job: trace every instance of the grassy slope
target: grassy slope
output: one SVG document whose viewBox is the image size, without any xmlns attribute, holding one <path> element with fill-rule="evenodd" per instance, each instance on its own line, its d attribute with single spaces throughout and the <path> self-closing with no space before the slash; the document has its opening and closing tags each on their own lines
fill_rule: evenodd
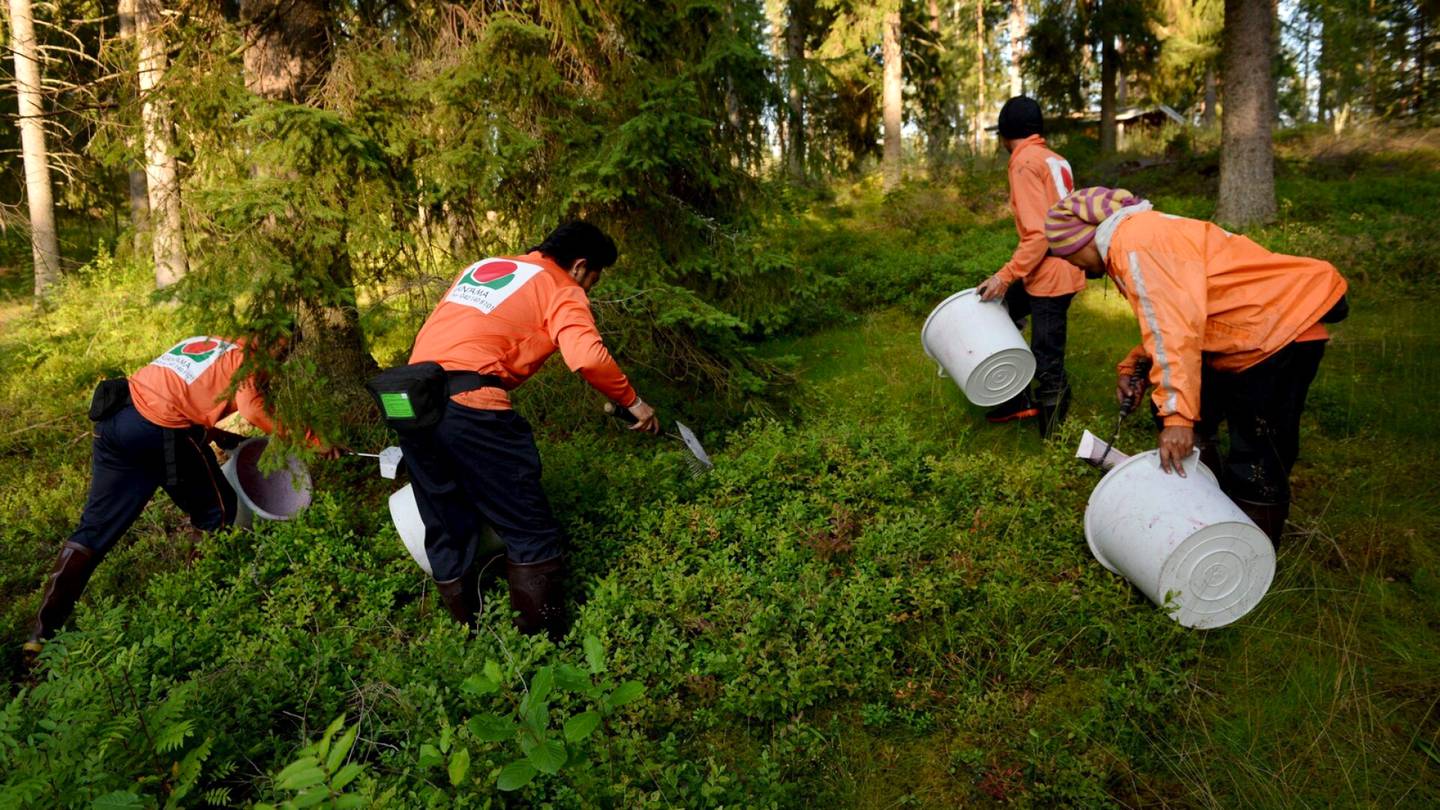
<svg viewBox="0 0 1440 810">
<path fill-rule="evenodd" d="M 992 429 L 920 353 L 917 331 L 930 305 L 1002 262 L 1013 237 L 992 172 L 943 191 L 917 187 L 882 204 L 863 189 L 817 209 L 789 235 L 847 305 L 817 309 L 817 333 L 761 343 L 763 354 L 794 358 L 802 377 L 798 424 L 756 421 L 707 441 L 720 466 L 703 480 L 686 480 L 673 442 L 658 451 L 606 427 L 570 426 L 541 440 L 550 492 L 575 539 L 580 631 L 604 638 L 616 676 L 646 682 L 648 695 L 613 726 L 600 777 L 582 767 L 536 784 L 527 799 L 624 805 L 833 803 L 845 806 L 1019 804 L 1227 806 L 1432 805 L 1439 801 L 1440 583 L 1437 579 L 1436 434 L 1440 331 L 1428 314 L 1426 226 L 1392 203 L 1407 198 L 1423 211 L 1440 201 L 1435 149 L 1411 144 L 1394 154 L 1301 153 L 1295 145 L 1280 186 L 1289 220 L 1256 236 L 1272 246 L 1321 252 L 1363 283 L 1316 382 L 1297 482 L 1296 530 L 1281 549 L 1280 576 L 1267 602 L 1234 628 L 1205 634 L 1181 631 L 1085 551 L 1078 520 L 1095 475 L 1068 457 L 1080 430 L 1109 431 L 1111 365 L 1135 337 L 1131 316 L 1116 294 L 1093 289 L 1075 305 L 1070 364 L 1079 392 L 1066 434 L 1046 447 L 1027 425 Z M 187 569 L 174 540 L 183 517 L 159 502 L 100 571 L 41 688 L 20 695 L 0 717 L 0 754 L 38 799 L 71 804 L 128 785 L 161 797 L 169 761 L 214 737 L 204 783 L 245 799 L 271 790 L 265 779 L 343 708 L 363 721 L 360 755 L 401 806 L 456 792 L 483 800 L 496 768 L 513 754 L 456 733 L 474 755 L 474 776 L 453 792 L 442 775 L 416 767 L 420 747 L 473 712 L 513 710 L 520 677 L 542 663 L 581 662 L 577 647 L 515 637 L 495 613 L 480 638 L 467 644 L 450 630 L 377 507 L 388 489 L 360 462 L 318 471 L 327 497 L 299 524 L 218 539 L 198 568 Z M 17 306 L 0 313 L 0 628 L 17 640 L 34 605 L 35 585 L 85 490 L 85 390 L 100 372 L 136 366 L 183 328 L 145 306 L 145 271 L 102 262 L 53 317 L 38 323 Z M 154 758 L 112 741 L 103 756 L 78 755 L 93 740 L 140 733 L 112 703 L 116 682 L 142 684 L 138 715 L 179 693 L 198 732 L 175 752 Z M 1179 213 L 1207 214 L 1205 165 L 1161 168 L 1125 180 Z M 461 693 L 457 681 L 489 660 L 505 662 L 507 687 L 483 699 Z M 1121 446 L 1144 447 L 1150 434 L 1134 419 Z"/>
</svg>

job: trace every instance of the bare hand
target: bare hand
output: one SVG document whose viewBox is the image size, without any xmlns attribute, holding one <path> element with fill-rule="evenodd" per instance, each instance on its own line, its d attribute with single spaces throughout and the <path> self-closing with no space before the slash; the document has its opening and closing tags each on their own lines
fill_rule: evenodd
<svg viewBox="0 0 1440 810">
<path fill-rule="evenodd" d="M 660 422 L 653 408 L 638 398 L 635 403 L 627 408 L 636 421 L 629 429 L 642 431 L 654 434 L 660 433 Z"/>
<path fill-rule="evenodd" d="M 975 288 L 982 301 L 992 301 L 1003 297 L 1008 289 L 1010 282 L 1001 279 L 998 273 L 988 278 Z"/>
<path fill-rule="evenodd" d="M 1160 433 L 1158 447 L 1162 471 L 1178 473 L 1182 478 L 1187 477 L 1183 465 L 1183 460 L 1191 454 L 1194 446 L 1194 429 L 1189 426 L 1167 426 Z"/>
</svg>

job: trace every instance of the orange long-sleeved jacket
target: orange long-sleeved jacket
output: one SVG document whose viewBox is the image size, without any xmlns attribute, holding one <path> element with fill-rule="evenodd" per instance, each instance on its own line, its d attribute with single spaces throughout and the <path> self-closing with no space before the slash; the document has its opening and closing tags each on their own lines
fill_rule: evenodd
<svg viewBox="0 0 1440 810">
<path fill-rule="evenodd" d="M 193 425 L 209 428 L 236 411 L 248 422 L 268 434 L 274 432 L 275 424 L 253 379 L 242 382 L 232 397 L 224 396 L 245 356 L 245 342 L 210 336 L 197 336 L 181 341 L 154 361 L 131 375 L 129 381 L 132 402 L 141 416 L 151 423 L 168 428 L 183 428 Z"/>
<path fill-rule="evenodd" d="M 464 269 L 418 333 L 410 362 L 433 361 L 452 371 L 473 371 L 499 377 L 507 390 L 517 387 L 540 369 L 546 360 L 558 350 L 571 370 L 579 373 L 595 389 L 621 406 L 632 406 L 639 397 L 608 351 L 595 325 L 585 290 L 554 262 L 536 251 L 522 256 L 487 258 Z M 473 408 L 499 410 L 511 408 L 506 389 L 484 388 L 455 395 L 454 401 Z"/>
<path fill-rule="evenodd" d="M 1139 321 L 1143 344 L 1120 364 L 1120 373 L 1128 373 L 1137 357 L 1146 354 L 1154 360 L 1149 379 L 1155 387 L 1153 398 L 1166 425 L 1191 426 L 1200 416 L 1201 363 L 1206 362 L 1219 371 L 1238 372 L 1255 365 L 1296 340 L 1324 339 L 1327 333 L 1319 320 L 1343 297 L 1348 285 L 1332 264 L 1320 260 L 1272 253 L 1242 235 L 1231 234 L 1212 223 L 1147 211 L 1130 215 L 1116 226 L 1105 253 L 1108 274 L 1126 296 Z"/>
<path fill-rule="evenodd" d="M 1048 255 L 1049 246 L 1043 229 L 1048 209 L 1074 189 L 1073 175 L 1067 160 L 1048 148 L 1042 135 L 1032 135 L 1018 142 L 1010 156 L 1008 164 L 1010 203 L 1020 241 L 1010 260 L 997 273 L 1007 283 L 1022 278 L 1028 294 L 1040 297 L 1055 297 L 1078 292 L 1086 286 L 1083 272 L 1065 259 Z"/>
</svg>

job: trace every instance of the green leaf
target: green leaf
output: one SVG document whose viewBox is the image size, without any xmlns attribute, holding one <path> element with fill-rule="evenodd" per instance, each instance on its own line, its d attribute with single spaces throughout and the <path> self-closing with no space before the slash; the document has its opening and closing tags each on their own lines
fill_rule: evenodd
<svg viewBox="0 0 1440 810">
<path fill-rule="evenodd" d="M 511 721 L 493 714 L 481 714 L 473 717 L 469 720 L 468 725 L 472 735 L 483 741 L 504 741 L 510 739 L 516 734 L 517 726 Z"/>
<path fill-rule="evenodd" d="M 326 760 L 325 769 L 328 773 L 334 774 L 340 766 L 344 762 L 352 747 L 358 733 L 359 723 L 348 729 L 340 739 L 334 743 Z"/>
<path fill-rule="evenodd" d="M 324 801 L 330 796 L 330 791 L 325 786 L 321 785 L 309 789 L 292 799 L 291 802 L 295 807 L 304 808 L 314 806 Z"/>
<path fill-rule="evenodd" d="M 449 753 L 453 731 L 447 722 L 442 728 L 438 745 L 439 750 L 443 753 Z"/>
<path fill-rule="evenodd" d="M 570 742 L 578 742 L 593 733 L 600 723 L 601 717 L 597 711 L 587 711 L 569 718 L 564 725 L 564 738 Z"/>
<path fill-rule="evenodd" d="M 369 806 L 369 798 L 360 794 L 346 794 L 336 799 L 333 805 L 338 810 L 348 810 L 352 808 L 359 808 Z"/>
<path fill-rule="evenodd" d="M 463 691 L 475 696 L 481 696 L 498 691 L 499 685 L 493 680 L 483 675 L 476 674 L 466 678 L 461 685 Z"/>
<path fill-rule="evenodd" d="M 611 708 L 617 708 L 637 700 L 644 695 L 645 687 L 641 682 L 632 680 L 621 683 L 609 697 L 608 701 Z"/>
<path fill-rule="evenodd" d="M 332 779 L 331 784 L 331 788 L 337 791 L 341 790 L 363 772 L 363 766 L 357 763 L 352 762 L 343 766 L 335 775 Z"/>
<path fill-rule="evenodd" d="M 518 760 L 505 766 L 500 772 L 497 779 L 497 787 L 504 791 L 513 791 L 525 786 L 534 779 L 538 772 L 535 767 L 525 760 Z"/>
<path fill-rule="evenodd" d="M 128 810 L 145 807 L 141 797 L 131 791 L 115 791 L 96 798 L 91 805 L 92 810 Z"/>
<path fill-rule="evenodd" d="M 553 689 L 555 681 L 553 669 L 549 666 L 544 666 L 537 671 L 531 682 L 529 698 L 531 705 L 543 702 L 547 699 Z"/>
<path fill-rule="evenodd" d="M 324 780 L 324 774 L 315 758 L 310 756 L 306 756 L 298 759 L 276 775 L 277 785 L 283 789 L 290 790 L 299 790 L 319 783 Z"/>
<path fill-rule="evenodd" d="M 448 773 L 452 786 L 459 787 L 470 771 L 471 759 L 468 749 L 461 747 L 452 757 L 449 764 Z"/>
<path fill-rule="evenodd" d="M 328 753 L 334 736 L 343 726 L 346 718 L 344 713 L 333 720 L 322 736 L 318 749 L 320 758 L 328 758 Z"/>
<path fill-rule="evenodd" d="M 534 747 L 527 753 L 527 760 L 541 772 L 549 774 L 557 773 L 564 764 L 567 758 L 567 751 L 563 744 L 554 740 L 544 740 Z"/>
<path fill-rule="evenodd" d="M 487 660 L 483 668 L 483 672 L 485 676 L 498 685 L 502 683 L 503 681 L 501 668 L 497 662 L 493 660 Z"/>
<path fill-rule="evenodd" d="M 430 744 L 422 744 L 417 764 L 422 769 L 427 769 L 445 761 L 443 756 L 437 748 Z"/>
<path fill-rule="evenodd" d="M 573 692 L 585 692 L 592 686 L 590 677 L 585 670 L 570 664 L 562 664 L 555 667 L 556 685 L 561 689 Z"/>
<path fill-rule="evenodd" d="M 538 736 L 543 736 L 549 724 L 549 705 L 543 702 L 533 703 L 525 708 L 523 724 Z"/>
<path fill-rule="evenodd" d="M 602 642 L 596 637 L 592 635 L 587 635 L 583 642 L 584 652 L 591 674 L 599 674 L 605 672 L 605 652 Z"/>
</svg>

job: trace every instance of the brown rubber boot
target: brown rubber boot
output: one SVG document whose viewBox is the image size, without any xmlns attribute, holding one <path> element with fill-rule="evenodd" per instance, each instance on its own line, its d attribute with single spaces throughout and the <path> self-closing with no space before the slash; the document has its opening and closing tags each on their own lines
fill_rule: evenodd
<svg viewBox="0 0 1440 810">
<path fill-rule="evenodd" d="M 1290 506 L 1289 500 L 1275 503 L 1261 503 L 1234 499 L 1235 504 L 1263 530 L 1277 548 L 1288 517 Z"/>
<path fill-rule="evenodd" d="M 545 629 L 553 641 L 557 641 L 564 635 L 564 556 L 558 556 L 542 562 L 523 564 L 507 559 L 508 577 L 511 608 L 519 613 L 514 625 L 524 634 L 531 635 Z"/>
<path fill-rule="evenodd" d="M 456 579 L 435 584 L 442 601 L 454 619 L 471 630 L 475 629 L 481 608 L 481 599 L 474 570 Z"/>
<path fill-rule="evenodd" d="M 90 549 L 76 543 L 66 541 L 46 582 L 41 601 L 30 637 L 23 647 L 26 657 L 33 660 L 48 639 L 55 635 L 71 614 L 99 560 Z"/>
</svg>

